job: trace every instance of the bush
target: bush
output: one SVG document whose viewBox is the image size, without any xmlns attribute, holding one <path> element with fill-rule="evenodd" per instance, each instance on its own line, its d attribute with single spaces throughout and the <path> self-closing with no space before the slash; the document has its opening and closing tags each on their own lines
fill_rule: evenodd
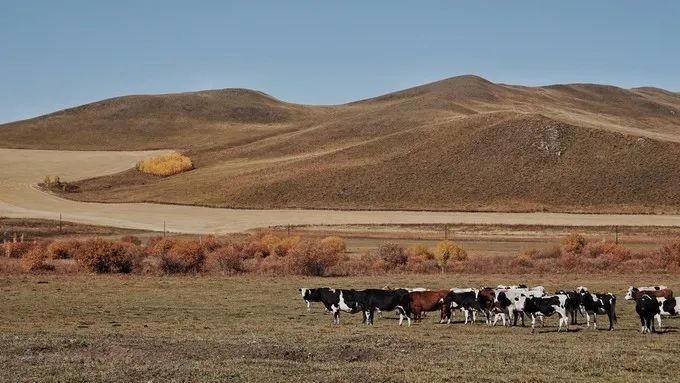
<svg viewBox="0 0 680 383">
<path fill-rule="evenodd" d="M 585 237 L 577 233 L 573 233 L 563 239 L 561 242 L 563 248 L 566 253 L 575 254 L 581 254 L 587 243 Z"/>
<path fill-rule="evenodd" d="M 206 252 L 211 252 L 216 250 L 221 247 L 222 247 L 222 243 L 213 235 L 207 235 L 209 236 L 202 237 L 200 240 L 201 243 Z"/>
<path fill-rule="evenodd" d="M 81 245 L 80 241 L 73 239 L 68 240 L 59 240 L 51 242 L 47 247 L 47 252 L 52 259 L 70 259 L 75 257 Z"/>
<path fill-rule="evenodd" d="M 228 274 L 234 274 L 247 272 L 248 270 L 244 261 L 246 259 L 243 253 L 233 246 L 228 246 L 216 250 L 208 254 L 206 260 L 206 267 L 210 270 L 218 270 Z"/>
<path fill-rule="evenodd" d="M 98 238 L 86 240 L 79 248 L 75 258 L 79 265 L 90 271 L 100 273 L 116 272 L 127 273 L 133 271 L 143 258 L 144 252 L 140 247 L 130 243 L 124 242 L 113 242 Z"/>
<path fill-rule="evenodd" d="M 178 240 L 166 251 L 160 255 L 161 269 L 167 273 L 196 273 L 202 270 L 205 260 L 205 251 L 202 245 L 198 241 Z"/>
<path fill-rule="evenodd" d="M 9 241 L 4 244 L 4 256 L 11 258 L 21 258 L 31 250 L 34 244 L 27 242 L 9 242 Z"/>
<path fill-rule="evenodd" d="M 539 249 L 534 249 L 526 251 L 522 254 L 531 259 L 535 260 L 544 259 L 557 259 L 561 257 L 562 253 L 561 249 L 557 246 L 551 246 L 551 247 Z"/>
<path fill-rule="evenodd" d="M 181 173 L 193 169 L 193 164 L 190 158 L 184 155 L 177 153 L 171 153 L 171 154 L 159 156 L 138 162 L 136 167 L 138 171 L 149 174 L 160 176 L 168 176 Z"/>
<path fill-rule="evenodd" d="M 46 263 L 49 257 L 47 251 L 44 247 L 40 246 L 35 246 L 30 250 L 21 258 L 21 262 L 22 268 L 26 271 L 54 270 L 53 266 Z"/>
<path fill-rule="evenodd" d="M 462 261 L 466 260 L 468 256 L 466 251 L 461 247 L 452 241 L 448 240 L 445 240 L 438 243 L 434 253 L 435 257 L 439 262 L 440 267 L 442 272 L 444 271 L 447 263 L 451 260 L 458 261 Z"/>
<path fill-rule="evenodd" d="M 379 257 L 384 263 L 385 269 L 390 269 L 399 268 L 405 266 L 408 260 L 408 257 L 404 249 L 401 245 L 394 243 L 385 243 L 379 247 L 377 252 Z"/>
<path fill-rule="evenodd" d="M 674 271 L 680 269 L 680 238 L 678 240 L 668 243 L 661 247 L 656 257 L 658 259 L 657 263 L 662 267 L 670 269 Z"/>
<path fill-rule="evenodd" d="M 346 244 L 344 240 L 340 237 L 336 236 L 330 236 L 321 240 L 321 245 L 324 246 L 337 253 L 344 253 L 346 250 Z"/>
<path fill-rule="evenodd" d="M 341 258 L 337 251 L 313 241 L 302 241 L 290 250 L 288 255 L 289 261 L 288 267 L 290 272 L 294 274 L 313 276 L 327 276 L 329 269 L 338 264 Z"/>
<path fill-rule="evenodd" d="M 126 235 L 128 236 L 124 236 L 119 240 L 122 242 L 130 243 L 136 245 L 140 245 L 143 243 L 142 242 L 138 237 L 130 235 Z"/>
<path fill-rule="evenodd" d="M 427 260 L 434 260 L 435 258 L 434 254 L 432 252 L 428 246 L 421 244 L 417 244 L 412 246 L 409 250 L 409 259 L 411 256 L 423 258 Z"/>
</svg>

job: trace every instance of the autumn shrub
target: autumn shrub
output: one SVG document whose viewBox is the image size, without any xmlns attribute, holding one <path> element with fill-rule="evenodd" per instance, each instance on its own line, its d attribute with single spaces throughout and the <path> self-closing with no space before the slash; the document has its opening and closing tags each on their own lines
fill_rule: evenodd
<svg viewBox="0 0 680 383">
<path fill-rule="evenodd" d="M 80 241 L 73 239 L 66 240 L 57 240 L 50 243 L 47 247 L 47 251 L 51 259 L 70 259 L 75 257 L 81 245 Z"/>
<path fill-rule="evenodd" d="M 568 236 L 562 239 L 561 243 L 562 247 L 566 253 L 575 254 L 581 254 L 587 243 L 585 237 L 577 233 L 573 233 Z"/>
<path fill-rule="evenodd" d="M 336 251 L 315 241 L 302 241 L 291 249 L 286 257 L 289 261 L 288 265 L 289 271 L 293 274 L 313 276 L 327 276 L 329 270 L 340 262 L 341 258 L 340 254 Z"/>
<path fill-rule="evenodd" d="M 207 235 L 207 236 L 200 238 L 200 242 L 206 252 L 211 252 L 216 250 L 221 247 L 222 247 L 222 243 L 213 235 Z"/>
<path fill-rule="evenodd" d="M 662 246 L 654 257 L 656 264 L 662 268 L 671 270 L 672 271 L 676 271 L 680 270 L 680 239 L 677 239 Z"/>
<path fill-rule="evenodd" d="M 401 245 L 394 243 L 385 243 L 378 248 L 377 253 L 380 258 L 383 262 L 384 267 L 388 270 L 402 268 L 406 265 L 408 260 L 408 256 L 405 250 Z"/>
<path fill-rule="evenodd" d="M 131 235 L 127 235 L 122 237 L 121 237 L 120 241 L 122 242 L 131 243 L 135 245 L 141 245 L 142 243 L 141 239 L 136 236 Z"/>
<path fill-rule="evenodd" d="M 244 261 L 246 260 L 245 254 L 234 246 L 228 246 L 217 249 L 212 252 L 207 254 L 206 261 L 206 268 L 209 270 L 216 270 L 228 274 L 235 274 L 247 272 L 248 270 Z"/>
<path fill-rule="evenodd" d="M 284 256 L 271 255 L 261 259 L 259 263 L 259 269 L 261 273 L 273 275 L 281 275 L 279 276 L 287 275 L 291 273 L 289 265 L 289 259 Z"/>
<path fill-rule="evenodd" d="M 139 172 L 160 176 L 168 176 L 178 174 L 190 170 L 194 168 L 193 164 L 190 158 L 184 155 L 177 153 L 170 153 L 172 154 L 163 155 L 144 160 L 138 162 L 136 167 Z"/>
<path fill-rule="evenodd" d="M 53 270 L 55 267 L 45 262 L 49 259 L 49 256 L 47 250 L 45 246 L 34 246 L 21 258 L 21 262 L 22 268 L 26 271 L 32 272 L 37 271 L 42 271 Z"/>
<path fill-rule="evenodd" d="M 421 244 L 417 244 L 412 246 L 408 249 L 408 253 L 409 257 L 413 256 L 423 258 L 427 260 L 435 260 L 435 255 L 427 245 Z"/>
<path fill-rule="evenodd" d="M 561 257 L 562 253 L 561 249 L 557 246 L 550 246 L 550 247 L 538 249 L 534 249 L 528 250 L 523 253 L 525 255 L 529 258 L 533 260 L 548 259 L 556 259 Z"/>
<path fill-rule="evenodd" d="M 196 273 L 202 270 L 205 260 L 205 250 L 199 241 L 185 240 L 176 240 L 166 251 L 160 252 L 161 269 L 167 273 Z M 158 243 L 157 248 L 160 244 L 163 249 L 163 243 Z"/>
<path fill-rule="evenodd" d="M 3 253 L 5 257 L 14 258 L 21 258 L 33 248 L 33 244 L 28 242 L 17 242 L 9 241 L 4 243 L 3 249 Z"/>
<path fill-rule="evenodd" d="M 321 245 L 328 248 L 333 251 L 337 253 L 344 253 L 347 247 L 345 241 L 341 237 L 335 236 L 329 236 L 321 240 Z"/>
<path fill-rule="evenodd" d="M 81 244 L 76 254 L 75 258 L 79 265 L 87 270 L 94 272 L 101 273 L 115 272 L 128 273 L 134 270 L 136 266 L 140 263 L 145 254 L 144 250 L 139 246 L 126 242 L 114 242 L 98 238 L 88 240 Z"/>
</svg>

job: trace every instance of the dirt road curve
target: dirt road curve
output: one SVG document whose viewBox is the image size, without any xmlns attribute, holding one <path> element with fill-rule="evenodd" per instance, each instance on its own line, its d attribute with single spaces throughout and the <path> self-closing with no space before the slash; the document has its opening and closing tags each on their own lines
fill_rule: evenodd
<svg viewBox="0 0 680 383">
<path fill-rule="evenodd" d="M 211 208 L 140 203 L 110 204 L 76 202 L 62 199 L 39 191 L 32 186 L 43 179 L 45 175 L 58 175 L 65 180 L 73 180 L 118 172 L 131 167 L 140 159 L 150 156 L 155 152 L 80 152 L 0 149 L 0 216 L 55 219 L 61 214 L 64 220 L 88 224 L 155 230 L 162 230 L 164 220 L 169 231 L 192 233 L 213 233 L 238 232 L 253 228 L 275 225 L 321 224 L 444 223 L 495 224 L 592 225 L 680 226 L 680 216 L 662 215 L 611 215 L 536 213 L 493 213 L 437 212 L 369 211 L 269 210 L 247 210 Z"/>
</svg>

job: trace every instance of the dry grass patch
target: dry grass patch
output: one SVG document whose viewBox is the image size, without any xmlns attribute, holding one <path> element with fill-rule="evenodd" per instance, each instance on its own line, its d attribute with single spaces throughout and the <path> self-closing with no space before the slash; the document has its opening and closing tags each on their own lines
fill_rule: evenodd
<svg viewBox="0 0 680 383">
<path fill-rule="evenodd" d="M 170 153 L 172 154 L 162 155 L 138 162 L 136 167 L 138 171 L 158 176 L 169 176 L 181 173 L 193 169 L 193 162 L 188 156 L 177 153 Z"/>
</svg>

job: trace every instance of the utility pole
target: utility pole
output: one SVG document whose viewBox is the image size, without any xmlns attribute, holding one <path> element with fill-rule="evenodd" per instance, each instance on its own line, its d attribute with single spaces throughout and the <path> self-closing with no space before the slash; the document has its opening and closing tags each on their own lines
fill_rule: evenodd
<svg viewBox="0 0 680 383">
<path fill-rule="evenodd" d="M 166 223 L 167 222 L 163 221 L 163 235 L 165 238 L 166 234 Z"/>
<path fill-rule="evenodd" d="M 448 240 L 448 226 L 446 223 L 444 226 L 444 239 L 447 240 Z"/>
<path fill-rule="evenodd" d="M 60 212 L 59 217 L 59 231 L 61 234 L 62 230 L 62 215 Z"/>
<path fill-rule="evenodd" d="M 290 236 L 291 229 L 291 225 L 289 223 L 287 226 L 287 236 Z"/>
</svg>

